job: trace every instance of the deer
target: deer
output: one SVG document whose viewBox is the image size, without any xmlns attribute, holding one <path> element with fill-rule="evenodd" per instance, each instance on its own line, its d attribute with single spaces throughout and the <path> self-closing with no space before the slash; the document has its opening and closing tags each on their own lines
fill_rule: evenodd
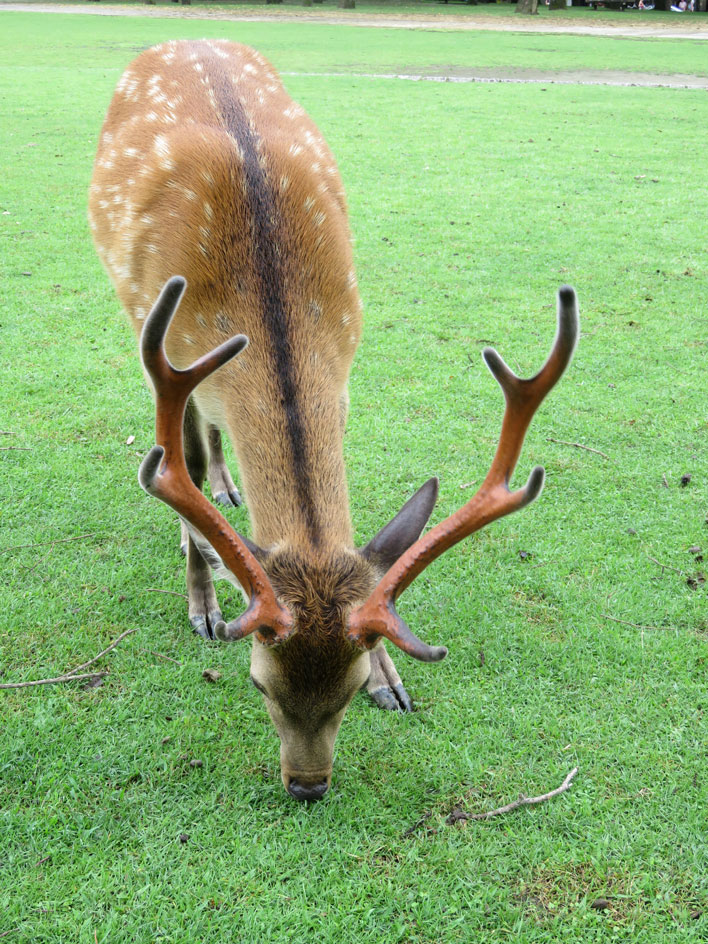
<svg viewBox="0 0 708 944">
<path fill-rule="evenodd" d="M 119 80 L 101 131 L 89 196 L 89 220 L 95 246 L 138 338 L 143 368 L 155 399 L 156 440 L 138 471 L 141 487 L 176 511 L 181 523 L 191 626 L 202 638 L 229 642 L 252 637 L 250 673 L 280 738 L 280 769 L 284 788 L 298 801 L 320 800 L 331 786 L 335 738 L 352 697 L 363 687 L 381 708 L 409 712 L 414 707 L 383 640 L 419 661 L 436 662 L 447 656 L 446 646 L 428 644 L 414 634 L 395 609 L 401 593 L 443 553 L 480 528 L 533 502 L 544 485 L 544 469 L 536 466 L 524 486 L 511 491 L 510 483 L 532 416 L 570 363 L 578 333 L 577 298 L 569 285 L 557 291 L 557 334 L 545 366 L 529 380 L 517 377 L 493 348 L 482 355 L 505 395 L 505 406 L 498 445 L 487 475 L 475 495 L 452 515 L 423 534 L 436 502 L 439 480 L 432 476 L 365 546 L 355 548 L 343 454 L 350 370 L 363 326 L 344 189 L 335 160 L 317 126 L 288 94 L 274 68 L 255 50 L 223 40 L 169 41 L 139 54 Z M 223 454 L 222 431 L 231 439 L 253 536 L 240 535 L 202 491 L 207 480 L 215 503 L 229 507 L 242 501 Z M 246 610 L 228 622 L 223 618 L 213 580 L 226 578 L 242 592 Z"/>
</svg>

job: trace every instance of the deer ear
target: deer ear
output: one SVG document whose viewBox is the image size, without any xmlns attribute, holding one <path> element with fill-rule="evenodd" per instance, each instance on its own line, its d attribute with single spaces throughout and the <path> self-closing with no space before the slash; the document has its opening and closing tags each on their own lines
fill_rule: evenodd
<svg viewBox="0 0 708 944">
<path fill-rule="evenodd" d="M 438 479 L 434 477 L 426 482 L 406 503 L 395 517 L 383 528 L 376 535 L 360 552 L 367 560 L 388 570 L 398 559 L 419 537 L 432 512 L 438 493 Z"/>
</svg>

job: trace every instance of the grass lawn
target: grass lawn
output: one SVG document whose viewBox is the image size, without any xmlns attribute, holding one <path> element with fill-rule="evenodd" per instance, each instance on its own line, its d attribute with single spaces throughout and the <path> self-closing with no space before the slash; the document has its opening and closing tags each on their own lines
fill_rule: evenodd
<svg viewBox="0 0 708 944">
<path fill-rule="evenodd" d="M 416 32 L 270 23 L 213 23 L 6 13 L 0 15 L 1 284 L 0 331 L 0 682 L 48 677 L 86 660 L 128 628 L 139 628 L 102 663 L 111 669 L 102 686 L 58 685 L 0 693 L 0 936 L 12 943 L 241 942 L 455 944 L 459 942 L 702 942 L 708 938 L 707 774 L 708 552 L 707 188 L 700 162 L 708 117 L 705 92 L 570 86 L 411 83 L 356 77 L 392 66 L 489 64 L 707 72 L 696 43 L 534 35 Z M 547 466 L 547 486 L 538 503 L 457 546 L 415 583 L 400 602 L 401 613 L 426 641 L 451 648 L 439 666 L 396 658 L 418 710 L 407 716 L 384 713 L 358 695 L 339 735 L 333 789 L 322 803 L 304 806 L 286 796 L 279 779 L 277 740 L 248 676 L 248 645 L 206 645 L 190 633 L 182 598 L 184 578 L 173 514 L 138 488 L 137 465 L 153 441 L 152 410 L 129 329 L 90 244 L 85 198 L 98 131 L 118 75 L 141 47 L 180 36 L 223 36 L 254 44 L 288 75 L 287 86 L 318 122 L 338 158 L 348 193 L 367 326 L 351 379 L 351 414 L 346 443 L 354 522 L 363 543 L 431 473 L 442 477 L 436 522 L 466 500 L 488 470 L 501 419 L 501 396 L 478 354 L 490 342 L 523 374 L 539 367 L 554 335 L 554 291 L 563 281 L 576 285 L 583 334 L 574 363 L 531 427 L 516 480 L 537 462 Z M 484 822 L 446 824 L 455 805 L 474 813 L 556 787 L 575 764 L 581 769 L 570 791 L 549 803 Z M 241 604 L 222 584 L 219 596 L 230 619 Z M 208 666 L 222 672 L 216 685 L 201 678 Z M 246 531 L 246 510 L 230 515 Z"/>
</svg>

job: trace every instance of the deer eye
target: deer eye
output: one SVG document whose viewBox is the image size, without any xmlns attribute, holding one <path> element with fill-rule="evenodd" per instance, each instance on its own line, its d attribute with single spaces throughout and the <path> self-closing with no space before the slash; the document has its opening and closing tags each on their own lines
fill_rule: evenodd
<svg viewBox="0 0 708 944">
<path fill-rule="evenodd" d="M 255 688 L 260 692 L 266 697 L 268 697 L 267 693 L 264 687 L 251 675 L 250 679 Z"/>
</svg>

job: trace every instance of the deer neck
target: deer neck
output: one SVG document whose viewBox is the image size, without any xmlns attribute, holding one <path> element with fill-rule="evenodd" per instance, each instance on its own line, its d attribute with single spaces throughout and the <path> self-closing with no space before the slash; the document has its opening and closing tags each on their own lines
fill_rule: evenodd
<svg viewBox="0 0 708 944">
<path fill-rule="evenodd" d="M 236 451 L 255 542 L 264 547 L 289 545 L 317 553 L 352 545 L 353 540 L 342 446 L 342 411 L 339 399 L 301 383 L 291 402 L 283 403 L 277 398 L 280 408 L 272 410 L 273 399 L 251 398 L 226 422 L 229 434 Z M 301 395 L 303 390 L 308 390 L 307 398 Z"/>
</svg>

